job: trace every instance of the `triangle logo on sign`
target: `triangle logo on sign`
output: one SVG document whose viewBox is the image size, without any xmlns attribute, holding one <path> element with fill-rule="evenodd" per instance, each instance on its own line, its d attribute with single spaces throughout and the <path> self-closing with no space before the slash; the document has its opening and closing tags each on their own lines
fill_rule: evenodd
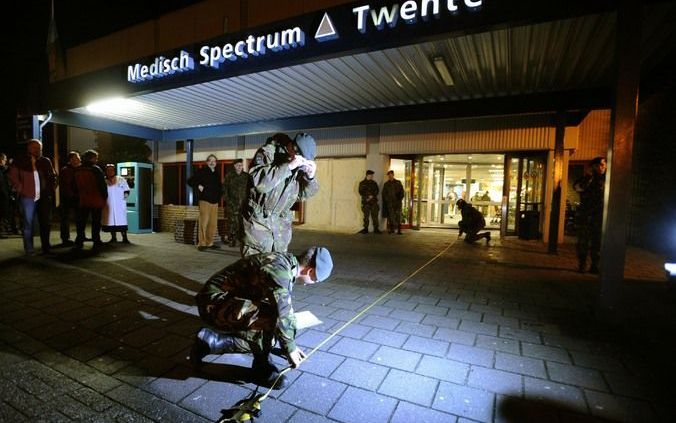
<svg viewBox="0 0 676 423">
<path fill-rule="evenodd" d="M 330 40 L 337 39 L 339 36 L 332 21 L 327 13 L 325 13 L 317 30 L 315 35 L 315 39 L 320 42 L 328 41 Z"/>
</svg>

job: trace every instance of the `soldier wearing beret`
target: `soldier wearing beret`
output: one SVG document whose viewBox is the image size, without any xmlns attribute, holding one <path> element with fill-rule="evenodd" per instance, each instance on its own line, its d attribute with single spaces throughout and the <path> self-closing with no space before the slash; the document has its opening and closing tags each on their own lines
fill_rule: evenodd
<svg viewBox="0 0 676 423">
<path fill-rule="evenodd" d="M 378 213 L 379 211 L 378 199 L 379 189 L 378 184 L 373 179 L 374 172 L 367 169 L 365 179 L 359 183 L 359 193 L 361 197 L 362 211 L 364 216 L 363 219 L 363 228 L 359 233 L 364 234 L 368 234 L 369 218 L 370 217 L 373 223 L 374 233 L 378 234 L 382 232 L 379 229 Z"/>
<path fill-rule="evenodd" d="M 318 192 L 319 184 L 315 178 L 316 164 L 314 160 L 316 153 L 316 144 L 313 137 L 304 133 L 297 134 L 293 141 L 287 134 L 279 133 L 269 138 L 254 156 L 250 170 L 251 185 L 248 191 L 248 201 L 243 210 L 243 222 L 242 257 L 274 251 L 285 252 L 291 240 L 293 216 L 291 208 L 297 201 L 305 200 Z"/>
<path fill-rule="evenodd" d="M 237 159 L 233 164 L 233 170 L 226 174 L 223 184 L 223 189 L 225 209 L 225 216 L 227 220 L 227 229 L 229 246 L 232 247 L 236 246 L 237 239 L 241 238 L 242 231 L 241 212 L 247 200 L 247 190 L 249 186 L 249 180 L 250 176 L 247 172 L 243 171 L 243 159 Z"/>
<path fill-rule="evenodd" d="M 253 353 L 252 373 L 255 381 L 262 386 L 281 388 L 287 383 L 282 376 L 275 384 L 280 372 L 269 359 L 270 351 L 277 340 L 290 365 L 295 369 L 306 355 L 295 343 L 296 324 L 291 295 L 294 285 L 309 285 L 326 280 L 330 276 L 333 266 L 332 258 L 328 250 L 322 247 L 312 247 L 299 257 L 287 252 L 276 252 L 254 255 L 243 258 L 213 275 L 196 296 L 200 318 L 209 325 L 198 332 L 190 357 L 194 366 L 199 367 L 207 354 L 240 353 Z"/>
<path fill-rule="evenodd" d="M 604 189 L 605 183 L 606 161 L 604 157 L 596 157 L 590 162 L 591 172 L 578 179 L 573 186 L 580 196 L 580 204 L 576 211 L 576 229 L 578 238 L 576 247 L 578 258 L 578 271 L 583 273 L 586 269 L 587 256 L 591 259 L 590 273 L 598 273 L 600 254 L 601 239 L 604 203 Z"/>
</svg>

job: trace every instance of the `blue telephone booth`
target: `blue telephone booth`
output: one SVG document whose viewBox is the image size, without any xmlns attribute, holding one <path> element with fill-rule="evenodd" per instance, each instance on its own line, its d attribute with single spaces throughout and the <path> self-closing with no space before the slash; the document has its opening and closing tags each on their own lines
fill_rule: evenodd
<svg viewBox="0 0 676 423">
<path fill-rule="evenodd" d="M 127 209 L 128 231 L 131 233 L 152 233 L 153 171 L 153 165 L 149 163 L 129 162 L 117 163 L 117 169 L 118 175 L 125 178 L 130 188 L 130 193 L 127 199 Z"/>
</svg>

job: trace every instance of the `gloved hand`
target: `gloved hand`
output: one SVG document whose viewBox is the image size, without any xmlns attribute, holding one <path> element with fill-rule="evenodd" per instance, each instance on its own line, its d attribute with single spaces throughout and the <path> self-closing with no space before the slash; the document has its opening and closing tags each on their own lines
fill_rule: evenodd
<svg viewBox="0 0 676 423">
<path fill-rule="evenodd" d="M 311 160 L 305 160 L 305 163 L 302 165 L 301 170 L 303 170 L 310 179 L 314 178 L 316 171 L 316 162 L 315 162 Z"/>
<path fill-rule="evenodd" d="M 289 170 L 293 170 L 303 165 L 307 160 L 301 155 L 296 155 L 295 158 L 288 163 Z"/>
</svg>

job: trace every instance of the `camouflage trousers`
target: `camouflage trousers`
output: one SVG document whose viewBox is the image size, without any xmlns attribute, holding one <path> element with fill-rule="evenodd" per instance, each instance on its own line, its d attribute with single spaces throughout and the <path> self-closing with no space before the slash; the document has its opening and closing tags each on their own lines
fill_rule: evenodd
<svg viewBox="0 0 676 423">
<path fill-rule="evenodd" d="M 364 203 L 362 204 L 363 220 L 363 227 L 368 230 L 369 224 L 369 216 L 373 224 L 374 231 L 379 229 L 379 221 L 378 219 L 379 207 L 377 203 L 374 204 Z"/>
<path fill-rule="evenodd" d="M 250 352 L 256 354 L 269 352 L 274 345 L 275 340 L 274 333 L 276 318 L 269 304 L 255 304 L 250 300 L 225 293 L 215 297 L 200 293 L 196 297 L 200 318 L 214 330 L 234 337 L 239 351 L 244 352 Z"/>
<path fill-rule="evenodd" d="M 602 228 L 602 215 L 597 216 L 581 213 L 577 217 L 576 225 L 577 239 L 576 249 L 579 263 L 585 265 L 588 256 L 590 257 L 592 266 L 598 266 L 600 255 Z"/>
<path fill-rule="evenodd" d="M 402 208 L 387 208 L 387 226 L 389 231 L 394 231 L 400 229 L 401 222 L 401 218 Z"/>
<path fill-rule="evenodd" d="M 226 221 L 227 225 L 227 229 L 226 229 L 229 241 L 238 240 L 242 237 L 242 216 L 237 208 L 226 207 L 225 212 Z"/>
<path fill-rule="evenodd" d="M 242 256 L 245 257 L 256 254 L 272 252 L 286 252 L 292 237 L 292 216 L 289 212 L 282 215 L 266 215 L 254 212 L 249 217 L 242 220 L 243 239 L 242 240 Z"/>
</svg>

